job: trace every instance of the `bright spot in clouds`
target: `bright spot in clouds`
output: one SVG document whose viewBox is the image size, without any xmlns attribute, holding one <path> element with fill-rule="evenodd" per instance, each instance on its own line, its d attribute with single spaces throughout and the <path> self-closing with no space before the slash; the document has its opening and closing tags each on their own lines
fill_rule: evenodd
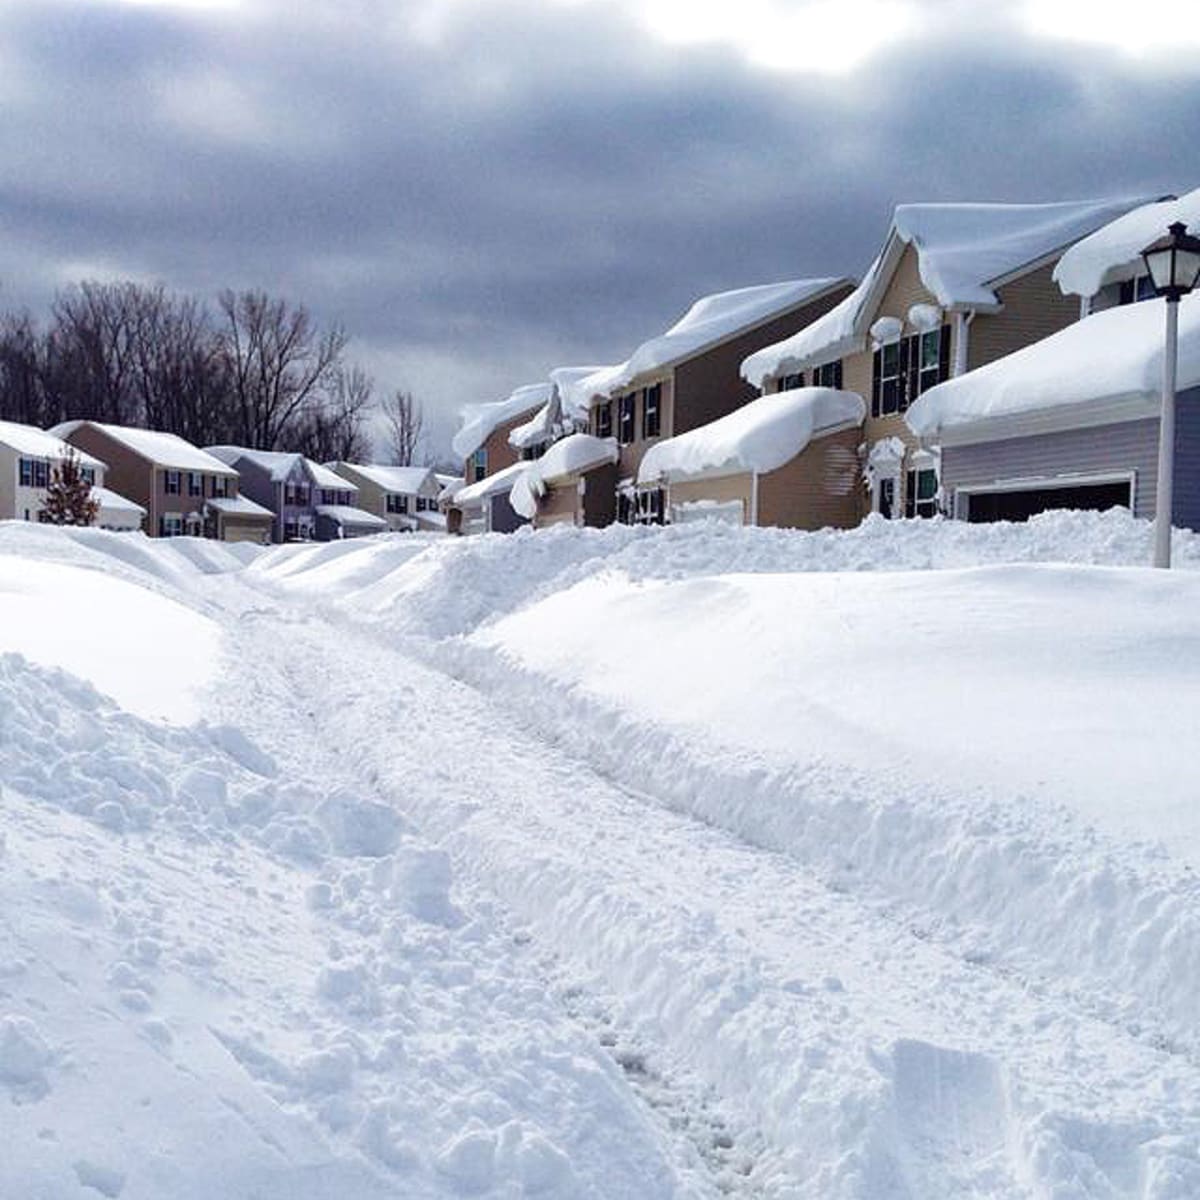
<svg viewBox="0 0 1200 1200">
<path fill-rule="evenodd" d="M 1200 46 L 1200 23 L 1195 0 L 1140 0 L 1135 4 L 1120 0 L 1025 0 L 1022 13 L 1025 24 L 1034 34 L 1080 42 L 1107 45 L 1136 54 L 1193 50 Z"/>
</svg>

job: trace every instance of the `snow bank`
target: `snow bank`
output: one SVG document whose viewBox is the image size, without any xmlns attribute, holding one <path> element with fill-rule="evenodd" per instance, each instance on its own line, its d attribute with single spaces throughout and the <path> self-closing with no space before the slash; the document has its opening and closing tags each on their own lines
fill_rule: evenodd
<svg viewBox="0 0 1200 1200">
<path fill-rule="evenodd" d="M 461 413 L 462 424 L 452 440 L 452 446 L 455 453 L 464 459 L 469 458 L 499 426 L 516 417 L 539 408 L 549 399 L 551 384 L 547 382 L 521 386 L 502 401 L 465 406 Z"/>
<path fill-rule="evenodd" d="M 1194 231 L 1200 227 L 1200 188 L 1175 199 L 1162 200 L 1140 206 L 1118 217 L 1078 242 L 1065 253 L 1055 267 L 1054 277 L 1064 293 L 1093 297 L 1107 282 L 1128 277 L 1144 269 L 1140 253 L 1147 245 L 1166 234 L 1170 224 L 1180 220 Z"/>
<path fill-rule="evenodd" d="M 585 379 L 579 386 L 591 393 L 583 398 L 590 402 L 591 397 L 611 395 L 644 374 L 656 371 L 695 355 L 709 347 L 784 313 L 847 282 L 842 279 L 825 278 L 800 280 L 743 288 L 707 296 L 695 302 L 684 316 L 665 333 L 642 344 L 627 361 Z"/>
<path fill-rule="evenodd" d="M 865 404 L 857 394 L 828 388 L 803 388 L 762 396 L 719 420 L 651 446 L 640 463 L 638 481 L 647 484 L 661 479 L 678 480 L 708 472 L 768 472 L 778 469 L 805 449 L 812 439 L 846 424 L 860 425 L 865 415 Z"/>
<path fill-rule="evenodd" d="M 768 378 L 799 371 L 862 349 L 881 291 L 886 285 L 900 248 L 910 243 L 916 249 L 921 280 L 943 308 L 954 306 L 994 308 L 998 302 L 993 282 L 1070 243 L 1131 208 L 1138 200 L 1123 199 L 1031 205 L 979 204 L 910 204 L 897 207 L 884 249 L 851 295 L 798 333 L 750 356 L 742 363 L 742 376 L 760 390 Z"/>
<path fill-rule="evenodd" d="M 1067 410 L 1081 405 L 1093 410 L 1107 403 L 1128 405 L 1128 416 L 1151 415 L 1159 410 L 1164 344 L 1162 304 L 1143 303 L 1105 310 L 978 369 L 935 386 L 915 400 L 906 414 L 906 423 L 920 437 L 931 437 L 959 427 L 1040 411 Z M 1178 388 L 1184 389 L 1200 385 L 1200 296 L 1192 295 L 1180 302 L 1179 323 Z"/>
</svg>

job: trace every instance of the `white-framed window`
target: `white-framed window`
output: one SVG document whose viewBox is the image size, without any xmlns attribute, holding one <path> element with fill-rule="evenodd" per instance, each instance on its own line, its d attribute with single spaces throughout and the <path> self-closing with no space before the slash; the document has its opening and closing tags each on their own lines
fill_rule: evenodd
<svg viewBox="0 0 1200 1200">
<path fill-rule="evenodd" d="M 21 486 L 32 487 L 48 487 L 50 478 L 50 466 L 48 460 L 21 458 L 19 462 L 19 481 Z"/>
<path fill-rule="evenodd" d="M 906 472 L 906 480 L 904 514 L 908 518 L 916 517 L 925 518 L 935 517 L 938 510 L 938 477 L 936 468 L 918 465 Z"/>
<path fill-rule="evenodd" d="M 177 495 L 181 494 L 181 473 L 177 470 L 167 470 L 164 474 L 164 492 L 168 495 Z"/>
<path fill-rule="evenodd" d="M 188 495 L 191 497 L 204 496 L 204 484 L 203 477 L 200 473 L 194 472 L 188 472 L 187 478 L 188 490 Z"/>
<path fill-rule="evenodd" d="M 485 447 L 480 447 L 474 453 L 472 461 L 472 466 L 474 474 L 473 482 L 478 482 L 486 478 L 487 472 L 487 451 Z"/>
<path fill-rule="evenodd" d="M 169 537 L 182 536 L 184 532 L 184 522 L 181 514 L 163 514 L 160 519 L 160 536 Z"/>
<path fill-rule="evenodd" d="M 619 444 L 631 444 L 635 438 L 636 393 L 631 392 L 623 395 L 619 398 L 618 405 L 617 436 Z"/>
<path fill-rule="evenodd" d="M 839 359 L 814 368 L 812 372 L 812 387 L 826 387 L 840 390 L 843 385 L 843 378 L 842 361 Z M 801 374 L 801 383 L 797 386 L 803 386 L 803 377 Z"/>
<path fill-rule="evenodd" d="M 659 382 L 643 389 L 643 421 L 642 436 L 646 438 L 659 437 L 661 430 L 661 396 L 662 388 Z"/>
<path fill-rule="evenodd" d="M 408 510 L 408 496 L 403 494 L 389 493 L 386 498 L 386 504 L 387 512 L 391 514 L 407 514 Z"/>
<path fill-rule="evenodd" d="M 603 438 L 611 437 L 613 433 L 612 406 L 610 401 L 605 401 L 594 408 L 594 422 L 595 436 Z"/>
</svg>

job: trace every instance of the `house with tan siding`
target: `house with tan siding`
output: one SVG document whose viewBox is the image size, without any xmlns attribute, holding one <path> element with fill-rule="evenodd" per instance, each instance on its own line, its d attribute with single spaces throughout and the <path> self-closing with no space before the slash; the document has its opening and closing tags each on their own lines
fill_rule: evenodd
<svg viewBox="0 0 1200 1200">
<path fill-rule="evenodd" d="M 584 432 L 575 432 L 554 442 L 518 476 L 510 492 L 510 503 L 538 529 L 557 524 L 598 527 L 612 524 L 615 518 L 618 447 L 613 438 L 600 439 Z"/>
<path fill-rule="evenodd" d="M 813 530 L 827 527 L 848 528 L 858 523 L 858 452 L 865 409 L 861 396 L 830 388 L 808 387 L 763 395 L 717 421 L 655 444 L 645 453 L 639 468 L 638 485 L 665 488 L 667 518 L 674 524 L 699 519 L 715 519 L 738 525 L 777 526 Z"/>
<path fill-rule="evenodd" d="M 445 516 L 439 511 L 438 500 L 443 487 L 430 467 L 351 463 L 338 461 L 329 465 L 333 471 L 358 488 L 358 506 L 385 521 L 390 530 L 400 532 L 445 532 Z"/>
<path fill-rule="evenodd" d="M 665 491 L 656 484 L 639 484 L 639 468 L 645 454 L 654 444 L 713 422 L 754 399 L 757 391 L 740 376 L 739 366 L 749 354 L 797 331 L 827 312 L 852 291 L 852 282 L 844 278 L 795 280 L 704 296 L 664 333 L 640 345 L 626 361 L 575 381 L 563 391 L 573 407 L 589 412 L 589 432 L 599 439 L 615 438 L 618 445 L 616 518 L 627 523 L 656 523 L 665 520 Z"/>
<path fill-rule="evenodd" d="M 107 464 L 106 483 L 146 510 L 146 531 L 151 537 L 186 535 L 262 542 L 269 541 L 272 513 L 239 493 L 239 472 L 175 434 L 77 419 L 57 426 L 50 433 Z"/>
<path fill-rule="evenodd" d="M 793 336 L 748 357 L 741 367 L 744 378 L 767 393 L 807 385 L 841 388 L 862 396 L 867 404 L 861 452 L 864 486 L 860 493 L 860 514 L 874 511 L 888 517 L 935 515 L 942 501 L 937 445 L 921 446 L 904 418 L 908 408 L 925 391 L 1039 340 L 1079 319 L 1079 302 L 1064 295 L 1053 280 L 1055 264 L 1070 245 L 1140 203 L 1135 198 L 1047 204 L 916 204 L 897 207 L 881 252 L 857 288 L 829 312 Z"/>
</svg>

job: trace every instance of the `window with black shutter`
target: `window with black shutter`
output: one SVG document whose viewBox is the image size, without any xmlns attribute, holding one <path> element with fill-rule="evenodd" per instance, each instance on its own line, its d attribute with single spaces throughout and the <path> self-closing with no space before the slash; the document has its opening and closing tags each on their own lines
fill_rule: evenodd
<svg viewBox="0 0 1200 1200">
<path fill-rule="evenodd" d="M 931 469 L 907 470 L 906 481 L 905 515 L 910 518 L 915 517 L 930 518 L 936 515 L 938 482 L 936 470 Z"/>
<path fill-rule="evenodd" d="M 602 438 L 608 438 L 612 436 L 612 411 L 611 402 L 606 401 L 595 408 L 595 420 L 596 436 Z"/>
<path fill-rule="evenodd" d="M 661 399 L 661 384 L 656 384 L 643 389 L 643 438 L 659 437 L 661 425 L 660 409 Z"/>
<path fill-rule="evenodd" d="M 635 422 L 635 409 L 636 393 L 628 393 L 620 396 L 618 411 L 618 441 L 622 444 L 628 444 L 634 442 Z"/>
<path fill-rule="evenodd" d="M 786 374 L 779 379 L 779 391 L 786 391 L 803 387 L 805 383 L 804 372 Z"/>
<path fill-rule="evenodd" d="M 33 487 L 34 468 L 34 464 L 33 460 L 23 458 L 19 460 L 19 472 L 20 486 Z"/>
<path fill-rule="evenodd" d="M 882 367 L 882 349 L 876 349 L 873 354 L 872 379 L 872 391 L 871 412 L 873 417 L 879 417 L 881 413 Z"/>
<path fill-rule="evenodd" d="M 898 341 L 884 344 L 878 353 L 879 363 L 879 411 L 877 415 L 891 415 L 900 411 L 902 388 L 901 350 L 905 343 Z"/>
<path fill-rule="evenodd" d="M 821 365 L 813 370 L 813 386 L 841 389 L 842 385 L 842 366 L 841 359 L 837 361 Z"/>
</svg>

